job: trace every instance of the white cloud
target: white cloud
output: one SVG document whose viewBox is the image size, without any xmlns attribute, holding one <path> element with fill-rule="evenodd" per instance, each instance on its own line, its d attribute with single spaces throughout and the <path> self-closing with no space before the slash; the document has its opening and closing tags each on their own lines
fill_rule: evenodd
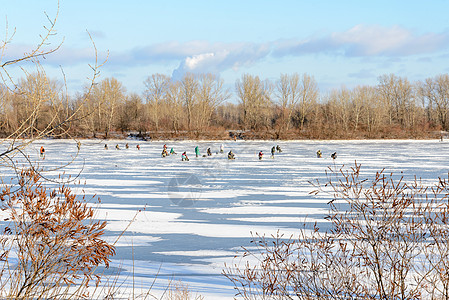
<svg viewBox="0 0 449 300">
<path fill-rule="evenodd" d="M 213 54 L 215 53 L 204 53 L 206 54 L 195 55 L 192 57 L 187 57 L 185 60 L 185 65 L 188 69 L 193 70 L 197 68 L 202 65 L 206 64 L 208 61 L 212 61 L 215 55 Z"/>
<path fill-rule="evenodd" d="M 174 79 L 179 79 L 186 73 L 211 73 L 215 74 L 230 69 L 236 70 L 243 66 L 251 65 L 263 59 L 269 55 L 271 51 L 271 49 L 267 43 L 262 45 L 256 44 L 230 44 L 226 45 L 222 44 L 212 47 L 213 52 L 206 52 L 189 56 L 183 59 L 177 69 L 174 70 L 172 75 Z"/>
<path fill-rule="evenodd" d="M 357 51 L 357 54 L 362 55 L 375 55 L 393 51 L 400 49 L 403 45 L 408 43 L 412 38 L 411 32 L 397 26 L 389 28 L 385 28 L 378 26 L 372 26 L 358 25 L 345 32 L 332 34 L 330 38 L 335 41 L 336 44 L 345 46 Z"/>
<path fill-rule="evenodd" d="M 313 53 L 319 54 L 320 53 L 350 56 L 379 56 L 390 57 L 434 53 L 448 48 L 449 44 L 449 32 L 417 34 L 412 31 L 399 26 L 385 27 L 374 25 L 367 25 L 359 24 L 346 31 L 333 33 L 320 37 L 316 37 L 300 40 L 283 40 L 275 42 L 273 53 L 276 56 L 280 57 L 288 55 L 301 55 Z"/>
<path fill-rule="evenodd" d="M 351 55 L 364 56 L 382 55 L 385 56 L 404 56 L 427 53 L 437 51 L 448 46 L 449 42 L 449 35 L 447 31 L 440 34 L 429 33 L 418 35 L 407 29 L 397 26 L 389 27 L 358 25 L 345 32 L 341 33 L 334 33 L 331 38 L 336 44 L 344 46 L 347 50 L 347 54 Z"/>
<path fill-rule="evenodd" d="M 291 56 L 304 56 L 312 54 L 319 54 L 331 56 L 362 57 L 396 59 L 412 55 L 425 55 L 430 58 L 436 53 L 440 54 L 443 50 L 448 52 L 449 40 L 449 31 L 438 33 L 418 33 L 400 26 L 383 27 L 378 25 L 370 25 L 360 24 L 342 32 L 332 32 L 319 36 L 313 36 L 301 39 L 289 39 L 270 41 L 265 43 L 239 42 L 228 43 L 220 42 L 213 43 L 202 40 L 194 40 L 185 42 L 173 41 L 138 47 L 122 52 L 116 52 L 112 48 L 105 68 L 123 71 L 136 67 L 150 67 L 154 65 L 161 65 L 178 66 L 173 72 L 173 76 L 178 78 L 187 72 L 196 73 L 212 73 L 217 74 L 230 69 L 236 70 L 259 63 L 268 57 L 287 58 Z M 92 63 L 94 59 L 93 49 L 88 48 L 80 49 L 64 46 L 46 59 L 45 63 L 65 66 Z M 24 45 L 15 45 L 9 49 L 8 53 L 18 55 L 31 48 Z M 106 53 L 100 53 L 99 60 L 106 58 Z M 13 55 L 2 58 L 13 57 Z"/>
</svg>

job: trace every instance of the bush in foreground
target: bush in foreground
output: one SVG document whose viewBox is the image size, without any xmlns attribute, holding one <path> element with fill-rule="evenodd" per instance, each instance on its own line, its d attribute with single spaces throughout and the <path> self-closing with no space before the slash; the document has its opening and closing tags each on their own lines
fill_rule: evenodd
<svg viewBox="0 0 449 300">
<path fill-rule="evenodd" d="M 20 173 L 19 187 L 15 190 L 6 188 L 0 193 L 3 219 L 5 225 L 0 240 L 1 250 L 0 273 L 0 297 L 15 299 L 46 299 L 89 298 L 88 286 L 92 281 L 97 285 L 101 277 L 94 273 L 96 267 L 102 264 L 108 267 L 111 255 L 115 253 L 114 247 L 103 240 L 102 236 L 106 225 L 106 221 L 94 221 L 94 211 L 86 202 L 78 199 L 67 186 L 62 186 L 57 189 L 49 190 L 41 183 L 41 176 L 32 169 Z"/>
<path fill-rule="evenodd" d="M 431 187 L 426 187 L 419 179 L 407 184 L 403 178 L 382 171 L 375 174 L 374 179 L 362 178 L 359 164 L 349 170 L 329 170 L 327 183 L 314 182 L 317 189 L 311 194 L 331 193 L 333 198 L 329 203 L 329 215 L 322 222 L 329 222 L 329 230 L 322 232 L 317 224 L 308 227 L 305 223 L 297 237 L 285 237 L 279 234 L 270 238 L 258 236 L 253 241 L 255 248 L 245 250 L 240 259 L 244 261 L 225 268 L 224 275 L 232 281 L 239 296 L 245 299 L 270 299 L 274 297 L 284 299 L 449 299 L 449 185 L 447 180 L 441 179 Z"/>
</svg>

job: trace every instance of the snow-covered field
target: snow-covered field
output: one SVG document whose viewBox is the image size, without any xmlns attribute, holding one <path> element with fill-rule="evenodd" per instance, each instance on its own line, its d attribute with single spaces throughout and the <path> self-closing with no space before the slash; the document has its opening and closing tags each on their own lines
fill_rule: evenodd
<svg viewBox="0 0 449 300">
<path fill-rule="evenodd" d="M 225 262 L 231 264 L 236 253 L 243 246 L 250 246 L 251 237 L 254 233 L 269 235 L 279 230 L 289 235 L 297 233 L 297 228 L 304 222 L 317 222 L 325 227 L 324 217 L 328 210 L 326 196 L 312 196 L 308 194 L 313 188 L 309 181 L 317 179 L 324 181 L 326 167 L 337 165 L 353 166 L 355 161 L 361 164 L 363 173 L 369 175 L 384 168 L 411 181 L 415 175 L 423 178 L 425 182 L 434 183 L 438 177 L 446 177 L 449 170 L 449 142 L 404 140 L 398 141 L 230 141 L 167 141 L 168 150 L 173 147 L 178 154 L 164 158 L 160 156 L 164 142 L 117 141 L 107 141 L 110 150 L 105 150 L 103 141 L 83 140 L 80 153 L 75 158 L 77 147 L 74 141 L 48 140 L 37 142 L 26 150 L 32 160 L 36 160 L 45 171 L 60 167 L 74 159 L 72 163 L 61 169 L 45 173 L 55 179 L 60 172 L 77 177 L 83 184 L 81 189 L 88 195 L 96 195 L 102 199 L 98 209 L 98 218 L 108 220 L 106 237 L 112 242 L 126 229 L 125 233 L 117 242 L 117 254 L 113 260 L 111 272 L 118 270 L 128 286 L 134 285 L 137 292 L 150 286 L 157 275 L 153 289 L 154 293 L 161 292 L 169 280 L 182 280 L 192 292 L 197 292 L 207 299 L 230 299 L 235 293 L 230 283 L 221 273 Z M 213 153 L 211 157 L 194 157 L 194 147 L 199 146 L 202 156 L 210 146 Z M 270 158 L 270 148 L 279 144 L 283 151 Z M 42 144 L 46 150 L 46 160 L 38 160 L 38 150 Z M 236 155 L 236 160 L 229 161 L 225 155 L 231 149 Z M 180 154 L 186 150 L 191 161 L 182 162 Z M 259 161 L 257 154 L 261 149 L 265 154 L 263 160 Z M 324 158 L 316 159 L 316 152 L 320 148 Z M 330 158 L 330 154 L 336 151 L 338 156 L 335 161 Z M 225 154 L 217 153 L 223 143 Z M 138 143 L 142 147 L 140 151 L 135 148 Z M 114 149 L 117 143 L 122 150 Z M 130 148 L 124 149 L 127 142 Z"/>
</svg>

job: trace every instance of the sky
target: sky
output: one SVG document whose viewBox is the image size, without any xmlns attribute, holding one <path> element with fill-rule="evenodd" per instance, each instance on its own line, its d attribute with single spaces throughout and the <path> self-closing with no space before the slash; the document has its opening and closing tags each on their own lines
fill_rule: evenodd
<svg viewBox="0 0 449 300">
<path fill-rule="evenodd" d="M 49 0 L 0 0 L 0 41 L 14 33 L 1 59 L 3 63 L 28 51 L 40 42 L 40 35 L 45 34 L 44 26 L 49 26 L 48 18 L 56 18 L 56 35 L 52 36 L 48 47 L 62 45 L 56 52 L 40 60 L 49 77 L 61 81 L 65 76 L 69 92 L 81 91 L 92 75 L 90 67 L 95 61 L 93 41 L 97 50 L 99 63 L 107 59 L 100 71 L 99 80 L 114 77 L 122 83 L 128 93 L 142 94 L 145 89 L 144 80 L 157 72 L 178 79 L 187 72 L 198 73 L 212 73 L 220 77 L 232 92 L 236 81 L 245 73 L 276 82 L 281 74 L 306 73 L 314 77 L 321 91 L 325 92 L 344 86 L 350 88 L 360 85 L 376 85 L 380 75 L 393 74 L 414 81 L 421 80 L 449 72 L 449 1 L 442 0 L 426 1 L 383 1 L 339 1 L 335 0 L 317 1 L 270 1 L 266 0 L 188 1 L 113 1 L 59 0 Z M 24 76 L 19 72 L 12 67 L 11 72 L 17 77 Z"/>
</svg>

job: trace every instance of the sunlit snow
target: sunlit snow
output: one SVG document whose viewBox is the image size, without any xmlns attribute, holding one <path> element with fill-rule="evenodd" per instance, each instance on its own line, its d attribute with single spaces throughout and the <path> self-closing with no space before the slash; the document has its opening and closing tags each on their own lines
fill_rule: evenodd
<svg viewBox="0 0 449 300">
<path fill-rule="evenodd" d="M 314 189 L 310 182 L 316 180 L 324 181 L 326 168 L 344 165 L 350 167 L 356 162 L 362 164 L 362 175 L 371 176 L 382 168 L 412 181 L 415 175 L 423 178 L 425 183 L 435 183 L 438 177 L 446 177 L 449 170 L 449 142 L 404 140 L 364 141 L 174 141 L 159 142 L 82 140 L 81 152 L 76 157 L 77 147 L 75 141 L 59 140 L 38 141 L 26 150 L 32 161 L 37 161 L 47 177 L 56 178 L 64 171 L 63 179 L 71 176 L 81 183 L 73 190 L 101 198 L 101 204 L 91 200 L 97 212 L 96 217 L 108 221 L 106 237 L 111 243 L 126 229 L 125 233 L 117 243 L 117 254 L 113 259 L 112 268 L 120 269 L 123 280 L 134 280 L 134 286 L 144 289 L 150 286 L 157 275 L 154 291 L 162 290 L 169 280 L 181 280 L 188 285 L 191 291 L 204 295 L 208 299 L 220 298 L 229 299 L 235 294 L 230 282 L 221 274 L 225 262 L 230 264 L 241 246 L 249 247 L 251 238 L 255 233 L 270 235 L 278 231 L 293 236 L 303 222 L 317 222 L 324 229 L 328 224 L 322 219 L 328 211 L 327 203 L 330 199 L 329 195 L 312 196 L 308 193 Z M 164 143 L 179 154 L 164 158 L 160 156 Z M 214 154 L 209 157 L 195 157 L 194 148 L 198 145 L 203 156 L 209 146 Z M 279 144 L 283 151 L 271 158 L 270 148 Z M 39 159 L 38 150 L 42 144 L 46 149 L 45 160 Z M 230 149 L 235 153 L 236 159 L 231 161 L 225 156 Z M 180 154 L 185 150 L 191 161 L 182 162 Z M 74 162 L 61 169 L 50 171 L 71 161 L 74 157 Z M 262 160 L 258 159 L 257 154 L 261 149 L 265 154 Z M 336 151 L 338 156 L 334 162 L 329 155 Z M 318 148 L 323 152 L 323 158 L 316 158 Z M 221 144 L 224 144 L 224 153 L 218 153 Z M 12 177 L 13 173 L 9 171 L 2 176 Z M 129 149 L 125 149 L 125 142 L 129 142 Z M 116 143 L 123 150 L 115 150 Z M 110 150 L 103 149 L 106 142 Z M 137 143 L 141 148 L 140 152 L 136 147 Z"/>
</svg>

